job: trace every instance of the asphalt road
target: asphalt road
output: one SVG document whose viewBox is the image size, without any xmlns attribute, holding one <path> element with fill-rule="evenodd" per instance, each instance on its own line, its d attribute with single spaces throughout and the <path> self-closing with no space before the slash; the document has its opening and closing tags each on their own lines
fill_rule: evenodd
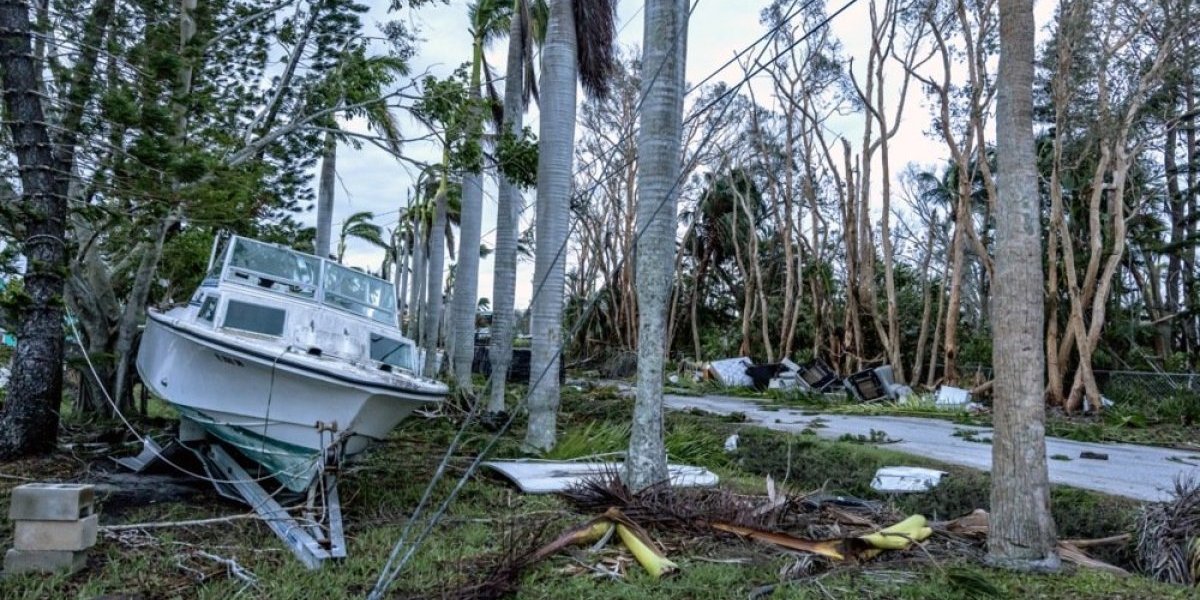
<svg viewBox="0 0 1200 600">
<path fill-rule="evenodd" d="M 820 437 L 837 438 L 845 434 L 870 436 L 872 430 L 885 432 L 888 438 L 900 441 L 887 444 L 887 448 L 944 462 L 986 471 L 990 470 L 992 445 L 953 435 L 958 430 L 974 430 L 977 439 L 991 437 L 991 428 L 966 426 L 942 420 L 910 417 L 830 415 L 785 408 L 768 408 L 750 399 L 721 396 L 690 397 L 667 394 L 665 400 L 666 408 L 678 410 L 698 409 L 724 415 L 736 412 L 745 413 L 748 422 L 771 429 L 798 433 L 819 417 L 824 427 L 814 429 Z M 1177 477 L 1200 477 L 1200 453 L 1126 444 L 1087 443 L 1047 437 L 1047 454 L 1066 456 L 1071 460 L 1048 460 L 1050 482 L 1140 500 L 1165 500 Z M 1108 460 L 1080 458 L 1083 451 L 1108 455 Z"/>
</svg>

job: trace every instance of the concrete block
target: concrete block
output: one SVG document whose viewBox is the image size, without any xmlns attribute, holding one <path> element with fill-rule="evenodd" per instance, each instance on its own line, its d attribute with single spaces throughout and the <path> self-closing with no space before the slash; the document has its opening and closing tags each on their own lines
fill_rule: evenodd
<svg viewBox="0 0 1200 600">
<path fill-rule="evenodd" d="M 97 535 L 98 515 L 94 514 L 86 518 L 76 521 L 34 521 L 20 520 L 14 522 L 14 547 L 19 550 L 54 550 L 71 551 L 84 550 L 96 544 Z"/>
<path fill-rule="evenodd" d="M 33 572 L 42 573 L 50 573 L 61 572 L 74 573 L 82 569 L 86 564 L 86 551 L 41 551 L 9 549 L 5 555 L 4 564 L 4 575 L 13 575 Z"/>
<path fill-rule="evenodd" d="M 92 515 L 94 511 L 94 487 L 89 484 L 59 483 L 32 483 L 22 485 L 13 489 L 10 502 L 9 515 L 10 520 L 76 521 Z"/>
</svg>

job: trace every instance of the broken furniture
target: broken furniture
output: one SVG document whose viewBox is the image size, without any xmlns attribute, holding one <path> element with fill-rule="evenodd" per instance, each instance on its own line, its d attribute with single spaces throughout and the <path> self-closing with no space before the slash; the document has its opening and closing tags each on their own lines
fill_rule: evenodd
<svg viewBox="0 0 1200 600">
<path fill-rule="evenodd" d="M 840 382 L 837 373 L 822 360 L 818 358 L 798 366 L 797 371 L 799 378 L 799 382 L 813 392 L 822 393 L 830 391 Z"/>
<path fill-rule="evenodd" d="M 851 395 L 861 402 L 871 402 L 885 400 L 896 401 L 911 394 L 912 390 L 907 386 L 896 384 L 893 377 L 893 370 L 891 365 L 883 365 L 855 373 L 846 378 L 844 382 Z"/>
<path fill-rule="evenodd" d="M 786 369 L 782 363 L 768 363 L 766 364 L 753 364 L 745 368 L 746 375 L 751 379 L 753 388 L 758 391 L 766 391 L 774 378 L 775 379 L 777 375 Z"/>
<path fill-rule="evenodd" d="M 723 386 L 728 387 L 750 387 L 754 382 L 746 372 L 747 367 L 753 366 L 753 362 L 747 357 L 740 357 L 709 362 L 706 368 L 706 376 L 715 380 Z"/>
<path fill-rule="evenodd" d="M 4 574 L 9 575 L 32 572 L 50 573 L 59 572 L 75 573 L 85 567 L 88 549 L 95 545 L 97 537 L 98 516 L 94 510 L 94 489 L 92 485 L 67 483 L 31 483 L 16 487 L 12 492 L 8 516 L 14 523 L 14 547 L 6 552 L 4 562 Z"/>
</svg>

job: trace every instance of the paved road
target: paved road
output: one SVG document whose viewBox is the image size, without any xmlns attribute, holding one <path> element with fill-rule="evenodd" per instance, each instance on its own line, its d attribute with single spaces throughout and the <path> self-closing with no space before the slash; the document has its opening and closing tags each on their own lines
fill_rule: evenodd
<svg viewBox="0 0 1200 600">
<path fill-rule="evenodd" d="M 825 427 L 814 429 L 821 437 L 836 438 L 846 434 L 868 436 L 872 429 L 885 432 L 889 438 L 902 440 L 885 447 L 895 450 L 986 471 L 991 469 L 991 444 L 970 441 L 953 435 L 956 430 L 973 430 L 982 438 L 991 436 L 991 428 L 959 425 L 948 421 L 909 417 L 826 415 L 803 414 L 810 412 L 787 408 L 769 409 L 750 399 L 721 396 L 694 397 L 667 395 L 664 402 L 668 408 L 679 410 L 698 409 L 718 414 L 745 413 L 748 422 L 779 431 L 801 432 L 815 419 L 820 418 Z M 1182 476 L 1200 477 L 1200 454 L 1146 446 L 1078 442 L 1056 438 L 1047 438 L 1048 456 L 1065 455 L 1072 460 L 1048 460 L 1050 480 L 1055 483 L 1141 500 L 1161 500 L 1166 498 L 1176 478 Z M 1086 451 L 1108 454 L 1108 460 L 1081 459 L 1079 454 Z"/>
</svg>

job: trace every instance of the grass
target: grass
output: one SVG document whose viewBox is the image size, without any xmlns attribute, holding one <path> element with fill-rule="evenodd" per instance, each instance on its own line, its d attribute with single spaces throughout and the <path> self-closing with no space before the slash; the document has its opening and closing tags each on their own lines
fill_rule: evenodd
<svg viewBox="0 0 1200 600">
<path fill-rule="evenodd" d="M 145 533 L 102 536 L 86 571 L 72 576 L 24 576 L 0 579 L 0 599 L 91 598 L 106 594 L 135 594 L 148 598 L 362 598 L 373 582 L 456 428 L 450 420 L 412 418 L 346 472 L 341 484 L 350 558 L 319 572 L 304 571 L 261 522 L 246 520 L 201 527 L 159 529 Z M 935 567 L 927 563 L 870 563 L 859 568 L 831 572 L 806 583 L 781 583 L 780 573 L 797 569 L 797 559 L 748 543 L 659 537 L 683 571 L 661 582 L 652 581 L 634 565 L 623 579 L 596 578 L 566 554 L 547 560 L 523 576 L 518 598 L 620 599 L 625 598 L 743 598 L 762 586 L 778 585 L 772 598 L 1186 598 L 1190 591 L 1137 578 L 1122 580 L 1094 572 L 1070 571 L 1051 577 L 1018 575 L 951 560 Z M 954 517 L 988 505 L 988 476 L 867 445 L 769 431 L 709 416 L 673 412 L 664 420 L 672 460 L 707 466 L 721 475 L 723 484 L 743 493 L 763 494 L 763 477 L 769 473 L 782 488 L 795 492 L 817 489 L 891 503 L 904 512 L 921 512 L 934 519 Z M 430 597 L 480 578 L 500 554 L 558 533 L 590 516 L 575 513 L 557 497 L 523 495 L 501 480 L 483 472 L 472 479 L 401 578 L 395 597 Z M 565 387 L 560 418 L 562 437 L 554 456 L 565 458 L 624 449 L 632 401 L 607 388 L 580 391 Z M 1099 537 L 1130 530 L 1136 503 L 1065 488 L 1053 489 L 1053 509 L 1063 537 Z M 106 494 L 101 493 L 101 524 L 171 521 L 243 513 L 246 508 L 218 499 L 212 492 L 200 487 L 195 498 L 142 504 L 117 512 Z M 868 486 L 876 468 L 891 464 L 930 466 L 951 473 L 938 488 L 924 495 L 878 496 Z M 79 478 L 99 463 L 63 451 L 51 457 L 4 465 L 4 473 L 57 481 Z M 433 498 L 441 499 L 491 433 L 473 428 Z M 198 554 L 202 551 L 235 560 L 258 577 L 254 589 L 229 576 L 224 567 Z M 497 446 L 500 456 L 519 456 L 522 423 Z M 612 544 L 598 555 L 611 562 L 629 557 Z M 726 454 L 722 443 L 731 433 L 739 433 L 738 451 Z M 0 505 L 19 481 L 0 478 Z M 1102 558 L 1128 565 L 1126 550 L 1117 548 Z M 0 542 L 12 535 L 8 523 L 0 525 Z"/>
</svg>

